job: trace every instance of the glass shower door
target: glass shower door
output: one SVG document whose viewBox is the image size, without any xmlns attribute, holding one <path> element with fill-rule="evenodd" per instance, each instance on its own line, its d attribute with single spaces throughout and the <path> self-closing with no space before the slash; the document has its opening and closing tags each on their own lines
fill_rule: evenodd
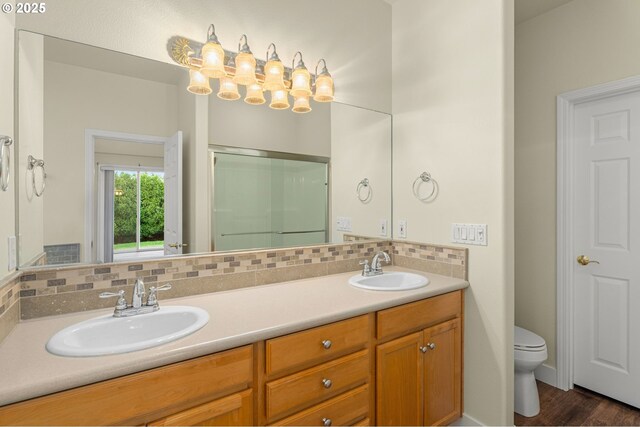
<svg viewBox="0 0 640 427">
<path fill-rule="evenodd" d="M 327 164 L 307 161 L 223 153 L 215 152 L 213 166 L 212 246 L 214 251 L 296 246 L 325 243 L 327 239 L 327 211 L 328 207 L 327 180 Z"/>
</svg>

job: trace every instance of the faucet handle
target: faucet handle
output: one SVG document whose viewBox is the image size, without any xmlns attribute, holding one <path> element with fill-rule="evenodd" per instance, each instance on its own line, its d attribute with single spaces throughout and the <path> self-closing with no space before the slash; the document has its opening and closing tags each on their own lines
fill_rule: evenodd
<svg viewBox="0 0 640 427">
<path fill-rule="evenodd" d="M 159 291 L 163 291 L 168 290 L 172 288 L 171 284 L 168 283 L 159 287 L 153 287 L 155 286 L 150 287 L 146 306 L 153 306 L 158 304 L 157 296 L 157 292 Z"/>
<path fill-rule="evenodd" d="M 124 297 L 125 291 L 121 290 L 116 293 L 110 292 L 103 292 L 99 294 L 99 298 L 103 299 L 105 298 L 118 297 L 115 308 L 118 310 L 122 310 L 127 308 L 127 304 L 125 299 Z"/>
</svg>

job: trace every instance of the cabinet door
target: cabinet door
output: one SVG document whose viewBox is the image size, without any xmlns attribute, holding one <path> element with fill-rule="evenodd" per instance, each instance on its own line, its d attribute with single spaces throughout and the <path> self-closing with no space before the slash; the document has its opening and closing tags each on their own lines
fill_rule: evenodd
<svg viewBox="0 0 640 427">
<path fill-rule="evenodd" d="M 402 426 L 417 425 L 422 425 L 423 416 L 422 411 L 422 392 L 424 356 L 419 349 L 423 340 L 423 332 L 418 332 L 377 346 L 376 375 L 376 424 L 381 425 L 398 425 Z"/>
<path fill-rule="evenodd" d="M 147 425 L 150 426 L 249 426 L 254 424 L 252 412 L 253 406 L 251 389 L 210 402 L 201 405 L 161 419 Z"/>
<path fill-rule="evenodd" d="M 461 331 L 459 318 L 425 329 L 424 334 L 427 351 L 425 357 L 424 381 L 425 385 L 425 401 L 424 426 L 448 424 L 461 416 L 461 383 L 462 379 L 461 358 Z"/>
</svg>

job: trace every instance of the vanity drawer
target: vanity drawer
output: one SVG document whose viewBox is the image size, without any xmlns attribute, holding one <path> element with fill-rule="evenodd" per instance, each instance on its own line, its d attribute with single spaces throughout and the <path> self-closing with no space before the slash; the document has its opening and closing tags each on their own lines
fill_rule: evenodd
<svg viewBox="0 0 640 427">
<path fill-rule="evenodd" d="M 370 336 L 370 315 L 361 316 L 266 341 L 266 373 L 270 375 L 293 370 L 295 367 L 299 369 L 332 359 L 367 346 Z"/>
<path fill-rule="evenodd" d="M 325 402 L 270 425 L 293 426 L 323 426 L 325 421 L 330 421 L 332 426 L 352 425 L 360 422 L 368 417 L 369 413 L 369 386 L 365 385 L 356 389 L 338 396 Z"/>
<path fill-rule="evenodd" d="M 0 408 L 0 424 L 7 425 L 132 425 L 145 424 L 151 421 L 250 387 L 253 379 L 253 345 L 239 348 L 89 385 L 18 403 Z"/>
<path fill-rule="evenodd" d="M 342 393 L 368 382 L 370 370 L 370 362 L 368 350 L 364 350 L 304 371 L 270 382 L 266 384 L 266 408 L 268 420 L 274 420 Z"/>
<path fill-rule="evenodd" d="M 379 340 L 384 340 L 406 334 L 408 332 L 426 327 L 460 316 L 462 309 L 462 291 L 456 291 L 434 297 L 377 312 L 377 328 L 376 335 Z"/>
</svg>

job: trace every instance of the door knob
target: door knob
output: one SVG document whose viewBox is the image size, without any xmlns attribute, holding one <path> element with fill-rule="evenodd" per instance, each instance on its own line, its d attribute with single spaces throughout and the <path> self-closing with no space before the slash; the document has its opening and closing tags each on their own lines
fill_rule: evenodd
<svg viewBox="0 0 640 427">
<path fill-rule="evenodd" d="M 594 260 L 589 260 L 591 259 L 587 256 L 585 255 L 581 255 L 577 257 L 577 262 L 583 266 L 585 266 L 591 263 L 601 264 L 598 261 Z"/>
</svg>

